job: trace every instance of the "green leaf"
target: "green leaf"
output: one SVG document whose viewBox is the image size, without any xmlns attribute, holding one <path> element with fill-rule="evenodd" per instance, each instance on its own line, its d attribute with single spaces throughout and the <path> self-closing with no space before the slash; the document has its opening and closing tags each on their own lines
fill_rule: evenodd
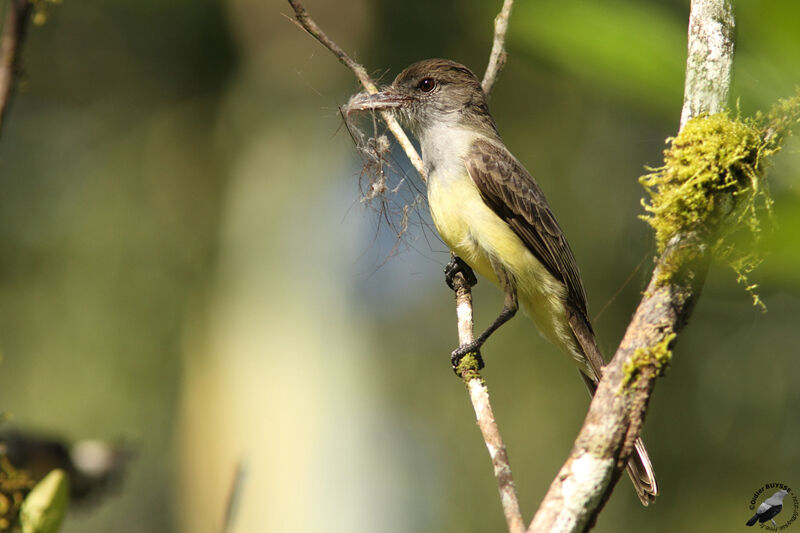
<svg viewBox="0 0 800 533">
<path fill-rule="evenodd" d="M 23 533 L 56 533 L 60 526 L 68 505 L 68 479 L 64 471 L 56 468 L 35 485 L 22 504 L 20 511 L 20 520 Z"/>
<path fill-rule="evenodd" d="M 515 5 L 512 30 L 509 34 L 510 46 L 521 52 L 540 59 L 590 84 L 595 88 L 629 101 L 633 101 L 656 112 L 674 113 L 682 104 L 683 80 L 686 57 L 686 20 L 685 15 L 667 10 L 652 2 L 643 4 L 620 0 L 611 0 L 602 2 L 582 0 L 566 2 L 558 0 L 545 0 Z"/>
</svg>

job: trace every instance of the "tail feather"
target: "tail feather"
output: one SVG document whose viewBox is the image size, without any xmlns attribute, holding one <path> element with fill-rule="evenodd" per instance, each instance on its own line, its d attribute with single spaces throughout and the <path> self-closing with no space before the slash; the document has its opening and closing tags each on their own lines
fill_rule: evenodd
<svg viewBox="0 0 800 533">
<path fill-rule="evenodd" d="M 747 526 L 751 526 L 755 525 L 758 520 L 759 516 L 757 513 L 746 523 Z"/>
<path fill-rule="evenodd" d="M 654 470 L 643 442 L 640 437 L 634 444 L 634 452 L 629 460 L 627 467 L 627 472 L 633 484 L 641 503 L 645 506 L 655 502 L 656 497 L 658 494 L 658 488 Z"/>
</svg>

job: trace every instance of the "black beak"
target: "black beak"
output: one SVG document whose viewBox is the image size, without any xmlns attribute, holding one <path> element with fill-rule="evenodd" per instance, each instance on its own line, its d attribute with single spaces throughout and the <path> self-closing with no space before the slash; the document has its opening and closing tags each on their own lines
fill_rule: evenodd
<svg viewBox="0 0 800 533">
<path fill-rule="evenodd" d="M 345 108 L 348 113 L 353 111 L 376 110 L 392 109 L 402 106 L 409 98 L 391 87 L 389 87 L 382 91 L 374 94 L 369 94 L 365 92 L 359 93 L 352 97 Z"/>
</svg>

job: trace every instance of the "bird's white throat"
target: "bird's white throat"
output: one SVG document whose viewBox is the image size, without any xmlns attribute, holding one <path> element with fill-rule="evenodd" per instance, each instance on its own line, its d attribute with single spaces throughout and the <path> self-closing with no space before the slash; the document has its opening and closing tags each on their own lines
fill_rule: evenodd
<svg viewBox="0 0 800 533">
<path fill-rule="evenodd" d="M 456 122 L 441 122 L 428 127 L 419 132 L 419 140 L 422 153 L 422 157 L 428 176 L 432 178 L 436 177 L 460 175 L 464 173 L 464 157 L 468 152 L 473 142 L 481 135 L 473 130 L 461 126 Z"/>
</svg>

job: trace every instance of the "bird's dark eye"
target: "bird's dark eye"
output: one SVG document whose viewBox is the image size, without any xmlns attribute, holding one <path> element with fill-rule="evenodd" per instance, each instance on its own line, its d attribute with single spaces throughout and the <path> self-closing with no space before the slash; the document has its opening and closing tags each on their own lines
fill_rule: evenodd
<svg viewBox="0 0 800 533">
<path fill-rule="evenodd" d="M 427 77 L 419 81 L 418 88 L 423 92 L 427 93 L 433 90 L 436 84 L 433 78 Z"/>
</svg>

